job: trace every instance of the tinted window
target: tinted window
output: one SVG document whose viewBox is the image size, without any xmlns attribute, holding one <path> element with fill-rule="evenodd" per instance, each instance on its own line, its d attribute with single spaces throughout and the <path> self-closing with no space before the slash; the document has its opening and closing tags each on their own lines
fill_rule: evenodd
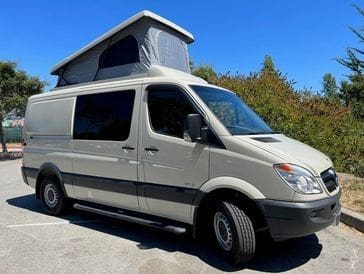
<svg viewBox="0 0 364 274">
<path fill-rule="evenodd" d="M 148 105 L 151 124 L 153 129 L 158 133 L 183 138 L 185 115 L 193 113 L 197 113 L 195 109 L 192 104 L 187 97 L 182 91 L 175 87 L 152 87 L 148 89 Z"/>
<path fill-rule="evenodd" d="M 99 68 L 105 68 L 133 63 L 139 62 L 139 53 L 138 44 L 136 39 L 133 35 L 129 35 L 111 45 L 106 49 L 104 51 L 101 55 L 99 61 Z"/>
<path fill-rule="evenodd" d="M 101 140 L 123 141 L 127 139 L 129 135 L 131 122 L 135 91 L 131 90 L 129 91 L 125 91 L 105 93 L 78 96 L 76 104 L 74 127 L 74 139 Z"/>
</svg>

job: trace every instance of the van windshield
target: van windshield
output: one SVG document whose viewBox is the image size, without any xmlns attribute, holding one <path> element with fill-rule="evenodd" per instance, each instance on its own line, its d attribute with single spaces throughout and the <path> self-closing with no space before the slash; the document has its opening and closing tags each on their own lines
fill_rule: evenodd
<svg viewBox="0 0 364 274">
<path fill-rule="evenodd" d="M 253 111 L 236 95 L 232 92 L 221 89 L 205 86 L 191 85 L 191 87 L 210 109 L 224 125 L 232 135 L 269 134 L 274 133 L 270 127 Z"/>
</svg>

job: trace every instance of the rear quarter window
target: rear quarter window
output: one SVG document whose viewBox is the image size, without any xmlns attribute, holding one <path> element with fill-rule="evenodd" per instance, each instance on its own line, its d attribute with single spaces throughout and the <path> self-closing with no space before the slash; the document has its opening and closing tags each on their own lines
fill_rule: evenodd
<svg viewBox="0 0 364 274">
<path fill-rule="evenodd" d="M 25 124 L 25 133 L 27 134 L 31 133 L 37 135 L 71 135 L 71 125 L 73 109 L 75 98 L 67 98 L 65 99 L 58 99 L 46 101 L 29 103 L 30 104 L 27 110 Z"/>
<path fill-rule="evenodd" d="M 133 109 L 134 106 L 135 90 L 123 90 L 125 91 L 108 92 L 104 93 L 92 94 L 78 96 L 76 104 L 74 126 L 73 138 L 80 140 L 94 140 L 117 141 L 123 141 L 128 138 L 130 131 Z"/>
</svg>

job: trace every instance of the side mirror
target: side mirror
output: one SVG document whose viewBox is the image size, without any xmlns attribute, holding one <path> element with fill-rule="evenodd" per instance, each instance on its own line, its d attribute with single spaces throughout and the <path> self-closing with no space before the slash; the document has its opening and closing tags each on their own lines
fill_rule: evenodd
<svg viewBox="0 0 364 274">
<path fill-rule="evenodd" d="M 186 141 L 195 142 L 200 141 L 201 139 L 201 131 L 202 119 L 200 114 L 187 114 L 185 118 L 185 123 L 187 130 L 185 131 L 184 138 Z"/>
</svg>

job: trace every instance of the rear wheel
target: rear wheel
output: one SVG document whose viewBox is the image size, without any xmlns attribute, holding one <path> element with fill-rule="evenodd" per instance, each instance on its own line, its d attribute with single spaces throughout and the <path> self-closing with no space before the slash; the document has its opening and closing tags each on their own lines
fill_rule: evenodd
<svg viewBox="0 0 364 274">
<path fill-rule="evenodd" d="M 251 221 L 241 208 L 230 202 L 223 201 L 218 203 L 212 216 L 211 222 L 213 227 L 212 231 L 217 247 L 225 258 L 235 264 L 243 263 L 249 261 L 254 256 L 256 244 L 254 229 Z"/>
<path fill-rule="evenodd" d="M 42 206 L 46 213 L 50 215 L 54 215 L 54 216 L 63 214 L 67 208 L 67 200 L 62 190 L 59 185 L 58 180 L 52 177 L 46 177 L 42 179 L 40 189 L 40 197 Z"/>
</svg>

